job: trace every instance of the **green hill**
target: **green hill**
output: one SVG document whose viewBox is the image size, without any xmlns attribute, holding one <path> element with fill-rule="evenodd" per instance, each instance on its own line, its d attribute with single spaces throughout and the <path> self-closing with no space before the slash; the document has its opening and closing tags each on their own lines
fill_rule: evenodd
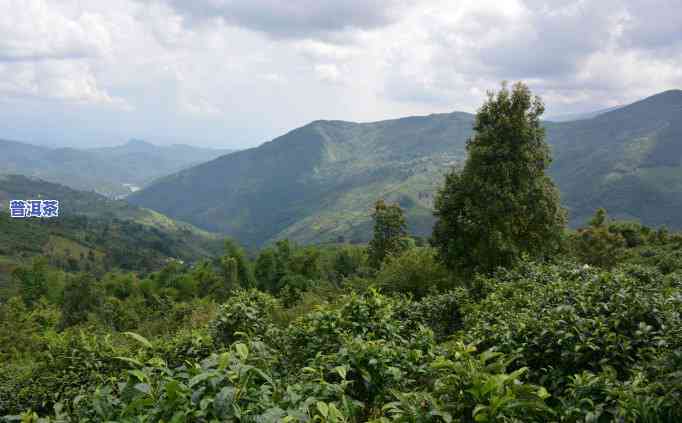
<svg viewBox="0 0 682 423">
<path fill-rule="evenodd" d="M 84 266 L 93 267 L 145 270 L 158 269 L 171 259 L 190 261 L 213 255 L 222 247 L 219 238 L 185 223 L 178 222 L 153 211 L 136 207 L 120 200 L 110 200 L 96 193 L 76 191 L 61 185 L 17 175 L 2 175 L 0 179 L 0 263 L 5 263 L 0 272 L 7 274 L 12 264 L 40 255 L 46 255 L 55 265 L 78 269 Z M 60 217 L 47 219 L 33 218 L 18 219 L 9 217 L 8 202 L 13 199 L 55 199 L 60 201 Z"/>
<path fill-rule="evenodd" d="M 370 206 L 379 196 L 401 202 L 409 211 L 411 229 L 419 234 L 430 231 L 432 194 L 444 171 L 465 157 L 464 141 L 471 132 L 471 115 L 455 113 L 364 124 L 336 121 L 317 121 L 289 133 L 257 148 L 234 153 L 170 176 L 131 197 L 130 201 L 191 221 L 199 227 L 230 234 L 246 244 L 255 245 L 277 237 L 287 237 L 306 242 L 332 240 L 340 236 L 361 240 L 368 231 Z"/>
<path fill-rule="evenodd" d="M 682 227 L 682 125 L 682 91 L 675 90 L 661 93 L 625 107 L 598 116 L 592 119 L 558 124 L 548 124 L 548 138 L 553 147 L 555 159 L 551 172 L 561 188 L 564 203 L 569 207 L 571 222 L 584 223 L 597 207 L 605 207 L 613 217 L 637 219 L 650 226 L 667 225 L 678 229 Z"/>
<path fill-rule="evenodd" d="M 139 140 L 133 140 L 123 145 L 114 147 L 91 149 L 57 148 L 55 149 L 12 141 L 0 140 L 0 174 L 19 174 L 36 177 L 53 182 L 64 184 L 75 189 L 93 191 L 112 197 L 118 197 L 126 195 L 158 178 L 199 163 L 207 161 L 228 153 L 233 150 L 208 149 L 184 145 L 158 146 Z"/>
<path fill-rule="evenodd" d="M 433 221 L 431 210 L 434 193 L 441 183 L 443 174 L 464 160 L 466 140 L 472 132 L 473 116 L 465 113 L 451 113 L 367 123 L 335 121 L 315 121 L 256 148 L 234 153 L 166 177 L 129 197 L 130 201 L 207 229 L 228 234 L 249 245 L 257 245 L 279 238 L 287 237 L 304 242 L 332 241 L 340 238 L 363 241 L 369 232 L 371 204 L 380 197 L 399 202 L 406 209 L 410 230 L 416 235 L 429 235 Z M 641 219 L 646 224 L 682 227 L 679 207 L 682 203 L 682 169 L 680 162 L 682 147 L 682 91 L 669 91 L 592 118 L 569 122 L 546 122 L 547 135 L 554 152 L 554 162 L 550 170 L 559 185 L 573 225 L 581 223 L 600 206 L 606 207 L 613 216 Z"/>
</svg>

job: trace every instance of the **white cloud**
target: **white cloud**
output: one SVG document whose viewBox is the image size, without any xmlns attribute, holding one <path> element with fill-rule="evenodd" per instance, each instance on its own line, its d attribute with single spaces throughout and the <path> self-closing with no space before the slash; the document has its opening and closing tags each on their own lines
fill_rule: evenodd
<svg viewBox="0 0 682 423">
<path fill-rule="evenodd" d="M 22 99 L 59 101 L 81 104 L 91 104 L 112 106 L 118 109 L 131 110 L 132 106 L 124 99 L 111 95 L 101 86 L 93 69 L 92 61 L 104 60 L 111 55 L 113 47 L 111 31 L 105 16 L 100 13 L 80 10 L 68 1 L 58 4 L 42 0 L 2 0 L 0 18 L 0 32 L 4 35 L 0 40 L 0 98 L 22 100 Z"/>
<path fill-rule="evenodd" d="M 319 64 L 314 67 L 316 75 L 320 81 L 336 84 L 341 82 L 342 75 L 340 70 L 337 65 L 333 64 Z"/>
<path fill-rule="evenodd" d="M 654 49 L 640 46 L 646 37 L 633 36 L 639 43 L 636 48 L 630 41 L 632 31 L 646 29 L 655 32 L 651 10 L 657 10 L 656 5 L 647 3 L 648 15 L 634 13 L 641 3 L 622 0 L 606 0 L 598 2 L 571 0 L 558 1 L 529 0 L 504 2 L 505 8 L 495 8 L 496 1 L 433 2 L 433 8 L 414 12 L 387 36 L 389 70 L 385 78 L 385 95 L 402 102 L 431 104 L 438 107 L 444 104 L 473 108 L 481 99 L 480 94 L 487 88 L 495 88 L 501 80 L 525 80 L 548 101 L 550 109 L 570 111 L 575 108 L 598 108 L 617 101 L 628 102 L 664 89 L 679 87 L 682 83 L 678 69 L 682 68 L 682 57 L 678 55 L 657 55 Z M 655 3 L 667 3 L 667 16 L 656 12 L 656 19 L 669 35 L 657 40 L 656 47 L 669 51 L 682 43 L 682 25 L 676 25 L 682 15 L 682 4 L 673 7 L 670 1 L 660 0 Z"/>
<path fill-rule="evenodd" d="M 277 73 L 265 73 L 267 74 L 258 75 L 258 78 L 264 81 L 275 84 L 283 84 L 287 82 L 286 78 L 281 75 Z"/>
<path fill-rule="evenodd" d="M 457 0 L 361 0 L 193 0 L 0 0 L 0 98 L 6 106 L 0 112 L 0 120 L 18 122 L 13 137 L 32 139 L 33 127 L 49 117 L 74 142 L 90 139 L 77 133 L 78 125 L 67 123 L 69 104 L 89 109 L 88 125 L 117 138 L 125 130 L 131 138 L 172 134 L 175 140 L 189 139 L 195 142 L 237 146 L 258 144 L 300 124 L 322 118 L 366 121 L 405 115 L 460 110 L 475 111 L 488 89 L 498 88 L 500 80 L 525 80 L 546 100 L 549 113 L 583 111 L 631 101 L 663 90 L 682 86 L 682 4 L 677 0 L 601 0 Z M 120 113 L 134 108 L 137 113 Z"/>
<path fill-rule="evenodd" d="M 105 54 L 111 47 L 111 39 L 107 30 L 103 24 L 103 16 L 93 13 L 79 13 L 74 16 L 68 13 L 68 8 L 61 8 L 45 0 L 2 0 L 0 18 L 0 60 L 13 61 L 52 59 L 66 59 L 99 56 Z"/>
<path fill-rule="evenodd" d="M 318 40 L 309 40 L 311 39 L 298 42 L 294 44 L 297 51 L 306 58 L 312 61 L 327 61 L 331 60 L 338 61 L 346 61 L 352 58 L 354 53 L 355 48 L 353 46 L 343 45 L 338 45 Z"/>
<path fill-rule="evenodd" d="M 87 63 L 78 61 L 74 62 L 68 62 L 57 60 L 43 60 L 36 63 L 13 62 L 0 64 L 0 96 L 18 99 L 22 98 L 56 100 L 74 103 L 87 104 L 109 105 L 124 110 L 131 110 L 132 106 L 123 99 L 111 96 L 99 86 Z"/>
</svg>

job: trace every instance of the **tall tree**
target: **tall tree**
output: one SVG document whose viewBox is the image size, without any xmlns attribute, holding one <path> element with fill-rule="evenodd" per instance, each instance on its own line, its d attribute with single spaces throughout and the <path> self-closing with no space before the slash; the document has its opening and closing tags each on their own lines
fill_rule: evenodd
<svg viewBox="0 0 682 423">
<path fill-rule="evenodd" d="M 438 249 L 440 258 L 451 269 L 465 273 L 490 271 L 499 266 L 510 266 L 524 253 L 536 258 L 551 254 L 559 247 L 566 221 L 566 211 L 561 208 L 559 192 L 545 172 L 552 160 L 540 119 L 545 107 L 540 98 L 533 95 L 524 83 L 516 83 L 510 91 L 504 82 L 500 92 L 488 92 L 488 99 L 477 113 L 474 128 L 475 134 L 467 143 L 468 157 L 463 169 L 449 173 L 435 201 L 435 214 L 437 218 L 432 237 L 432 244 Z"/>
<path fill-rule="evenodd" d="M 191 271 L 191 277 L 196 281 L 197 285 L 198 295 L 201 297 L 205 297 L 211 295 L 215 297 L 216 290 L 219 290 L 221 284 L 220 279 L 213 267 L 210 261 L 206 260 L 195 265 Z"/>
<path fill-rule="evenodd" d="M 61 324 L 62 328 L 67 327 L 81 323 L 87 320 L 88 313 L 96 309 L 100 301 L 101 295 L 95 288 L 95 282 L 93 277 L 85 273 L 82 273 L 77 275 L 69 277 L 63 291 L 61 308 L 62 310 L 62 320 Z"/>
<path fill-rule="evenodd" d="M 269 247 L 262 250 L 259 254 L 255 264 L 255 275 L 258 288 L 265 291 L 275 291 L 278 281 L 278 259 L 276 251 L 273 248 Z"/>
<path fill-rule="evenodd" d="M 237 282 L 239 286 L 246 288 L 250 288 L 255 286 L 255 281 L 251 263 L 247 258 L 243 248 L 239 246 L 236 242 L 230 239 L 225 239 L 225 255 L 223 258 L 223 262 L 229 261 L 229 259 L 234 261 Z"/>
<path fill-rule="evenodd" d="M 373 215 L 374 225 L 373 237 L 368 246 L 368 260 L 371 267 L 379 268 L 388 255 L 397 255 L 406 249 L 407 241 L 406 221 L 402 210 L 398 204 L 386 204 L 384 200 L 380 199 L 375 204 Z"/>
<path fill-rule="evenodd" d="M 291 260 L 296 248 L 288 239 L 283 239 L 276 242 L 274 247 L 270 247 L 262 249 L 256 261 L 256 268 L 255 273 L 259 288 L 268 291 L 277 293 L 283 287 L 282 282 L 285 277 L 291 272 Z"/>
<path fill-rule="evenodd" d="M 227 298 L 231 292 L 240 287 L 238 268 L 238 263 L 235 258 L 228 256 L 223 256 L 220 260 L 220 266 L 223 282 L 221 287 L 216 294 L 219 299 L 223 300 Z"/>
<path fill-rule="evenodd" d="M 40 298 L 48 294 L 48 263 L 46 257 L 38 257 L 33 259 L 31 267 L 25 266 L 18 267 L 13 271 L 12 275 L 15 282 L 19 288 L 21 296 L 26 305 L 30 306 Z"/>
</svg>

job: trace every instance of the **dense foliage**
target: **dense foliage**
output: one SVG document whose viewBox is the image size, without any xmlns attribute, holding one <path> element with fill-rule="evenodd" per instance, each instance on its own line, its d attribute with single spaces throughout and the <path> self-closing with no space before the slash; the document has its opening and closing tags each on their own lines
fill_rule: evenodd
<svg viewBox="0 0 682 423">
<path fill-rule="evenodd" d="M 467 143 L 468 156 L 462 171 L 454 171 L 446 176 L 445 185 L 439 192 L 435 204 L 436 222 L 433 233 L 433 242 L 443 260 L 451 269 L 488 272 L 498 267 L 511 265 L 524 253 L 538 258 L 551 255 L 557 251 L 566 221 L 566 213 L 560 206 L 558 190 L 545 172 L 551 161 L 549 147 L 545 141 L 545 132 L 540 123 L 540 117 L 545 110 L 540 98 L 532 96 L 528 87 L 518 82 L 510 92 L 505 86 L 496 94 L 490 91 L 488 100 L 477 113 L 474 128 L 475 134 Z"/>
<path fill-rule="evenodd" d="M 368 266 L 364 247 L 302 247 L 283 242 L 251 259 L 230 241 L 223 257 L 189 266 L 174 263 L 146 277 L 124 272 L 105 273 L 99 279 L 85 273 L 59 273 L 42 261 L 26 267 L 13 279 L 22 295 L 1 301 L 0 412 L 30 421 L 51 414 L 50 421 L 327 421 L 331 422 L 546 421 L 676 421 L 682 418 L 682 377 L 682 236 L 626 222 L 594 221 L 626 239 L 609 268 L 585 265 L 581 230 L 566 239 L 573 258 L 544 264 L 523 260 L 516 266 L 461 282 L 438 262 L 432 248 L 413 246 L 386 261 L 377 273 Z M 273 272 L 257 269 L 274 259 Z"/>
</svg>

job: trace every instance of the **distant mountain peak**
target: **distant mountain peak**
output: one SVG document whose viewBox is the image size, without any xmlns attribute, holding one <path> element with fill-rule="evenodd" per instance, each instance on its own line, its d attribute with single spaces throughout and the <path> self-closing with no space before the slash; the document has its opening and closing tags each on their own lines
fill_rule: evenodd
<svg viewBox="0 0 682 423">
<path fill-rule="evenodd" d="M 139 139 L 132 138 L 125 145 L 125 146 L 130 147 L 156 147 L 155 145 L 146 141 Z"/>
<path fill-rule="evenodd" d="M 655 117 L 658 119 L 666 119 L 678 116 L 682 107 L 682 90 L 678 89 L 673 89 L 661 92 L 603 114 L 598 117 L 606 119 L 616 116 L 629 119 L 635 114 L 640 119 L 645 119 Z"/>
<path fill-rule="evenodd" d="M 672 89 L 664 91 L 660 93 L 658 94 L 660 95 L 673 95 L 682 96 L 682 89 Z"/>
<path fill-rule="evenodd" d="M 643 104 L 650 103 L 672 104 L 677 104 L 682 103 L 682 89 L 671 89 L 652 95 L 632 104 L 645 103 Z"/>
</svg>

